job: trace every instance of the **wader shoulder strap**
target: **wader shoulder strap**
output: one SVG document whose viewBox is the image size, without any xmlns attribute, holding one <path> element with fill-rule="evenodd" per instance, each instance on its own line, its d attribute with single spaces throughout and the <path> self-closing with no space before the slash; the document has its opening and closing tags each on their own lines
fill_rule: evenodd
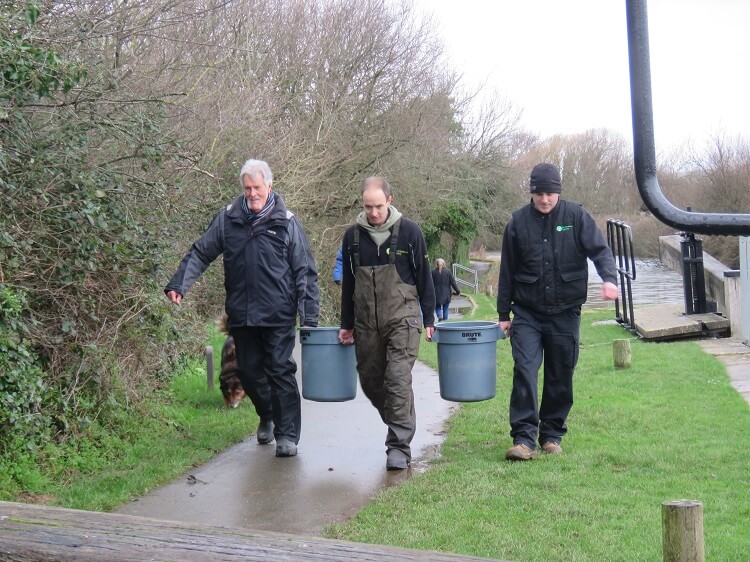
<svg viewBox="0 0 750 562">
<path fill-rule="evenodd" d="M 360 267 L 360 254 L 359 249 L 360 229 L 358 225 L 354 230 L 353 235 L 352 253 L 354 258 L 354 263 L 355 267 Z"/>
<path fill-rule="evenodd" d="M 390 241 L 389 264 L 394 265 L 395 261 L 397 249 L 397 245 L 399 232 L 400 228 L 401 220 L 400 218 L 392 227 L 392 235 Z"/>
</svg>

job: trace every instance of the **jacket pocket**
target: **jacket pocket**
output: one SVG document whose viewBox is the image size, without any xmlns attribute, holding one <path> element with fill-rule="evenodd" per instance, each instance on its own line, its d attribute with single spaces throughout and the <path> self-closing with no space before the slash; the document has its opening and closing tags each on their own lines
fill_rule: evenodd
<svg viewBox="0 0 750 562">
<path fill-rule="evenodd" d="M 559 273 L 559 282 L 557 285 L 557 299 L 560 304 L 566 305 L 585 301 L 587 294 L 588 270 L 575 270 L 577 271 L 563 272 Z"/>
<path fill-rule="evenodd" d="M 528 274 L 514 274 L 514 280 L 520 283 L 532 284 L 537 282 L 539 280 L 539 276 Z"/>
<path fill-rule="evenodd" d="M 560 276 L 563 282 L 572 282 L 583 279 L 587 278 L 587 271 L 577 271 L 560 273 Z"/>
</svg>

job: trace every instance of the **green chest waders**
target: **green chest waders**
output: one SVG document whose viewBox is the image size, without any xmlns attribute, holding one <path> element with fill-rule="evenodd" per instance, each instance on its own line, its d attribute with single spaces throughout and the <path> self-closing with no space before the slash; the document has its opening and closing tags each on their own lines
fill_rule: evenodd
<svg viewBox="0 0 750 562">
<path fill-rule="evenodd" d="M 354 230 L 353 251 L 355 270 L 355 285 L 354 300 L 357 367 L 363 392 L 377 409 L 382 419 L 389 429 L 385 444 L 388 450 L 398 449 L 411 459 L 410 444 L 416 430 L 416 420 L 412 387 L 412 369 L 417 356 L 422 322 L 417 289 L 401 280 L 395 265 L 400 220 L 394 225 L 388 248 L 388 264 L 371 266 L 360 264 L 359 243 L 360 227 Z"/>
</svg>

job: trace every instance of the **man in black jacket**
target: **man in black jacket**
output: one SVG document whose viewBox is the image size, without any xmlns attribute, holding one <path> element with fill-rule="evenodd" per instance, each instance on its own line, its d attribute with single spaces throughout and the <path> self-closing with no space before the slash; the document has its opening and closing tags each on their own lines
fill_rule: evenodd
<svg viewBox="0 0 750 562">
<path fill-rule="evenodd" d="M 371 177 L 364 181 L 361 195 L 364 211 L 357 216 L 356 224 L 347 229 L 342 242 L 343 268 L 340 341 L 344 344 L 355 343 L 358 370 L 361 387 L 388 427 L 386 440 L 387 470 L 399 470 L 407 468 L 411 460 L 410 444 L 417 428 L 412 387 L 412 369 L 417 356 L 421 330 L 424 323 L 427 340 L 431 339 L 434 329 L 435 295 L 425 241 L 418 225 L 402 216 L 391 204 L 392 198 L 389 183 L 383 177 Z"/>
<path fill-rule="evenodd" d="M 592 260 L 602 281 L 602 298 L 613 301 L 618 295 L 615 261 L 611 251 L 593 219 L 580 205 L 560 199 L 562 185 L 558 167 L 543 162 L 533 168 L 530 178 L 531 203 L 514 213 L 506 226 L 502 244 L 497 305 L 500 328 L 510 337 L 514 364 L 513 387 L 510 400 L 510 426 L 514 445 L 505 453 L 508 460 L 529 460 L 537 457 L 537 439 L 544 453 L 555 454 L 563 452 L 560 443 L 567 430 L 566 419 L 573 405 L 573 374 L 578 359 L 581 306 L 587 299 L 588 273 L 587 257 Z M 544 361 L 544 375 L 541 405 L 537 410 L 537 376 Z"/>
<path fill-rule="evenodd" d="M 276 439 L 276 457 L 296 456 L 301 426 L 301 400 L 295 376 L 297 367 L 292 355 L 295 342 L 296 316 L 302 326 L 317 326 L 319 303 L 316 266 L 303 230 L 297 218 L 287 210 L 281 196 L 272 191 L 272 173 L 266 162 L 249 159 L 241 169 L 240 180 L 244 193 L 214 218 L 207 231 L 195 242 L 165 289 L 166 296 L 174 303 L 179 303 L 188 290 L 214 259 L 223 254 L 226 300 L 227 326 L 235 341 L 239 373 L 243 387 L 252 400 L 260 420 L 257 437 L 259 443 L 266 444 Z"/>
</svg>

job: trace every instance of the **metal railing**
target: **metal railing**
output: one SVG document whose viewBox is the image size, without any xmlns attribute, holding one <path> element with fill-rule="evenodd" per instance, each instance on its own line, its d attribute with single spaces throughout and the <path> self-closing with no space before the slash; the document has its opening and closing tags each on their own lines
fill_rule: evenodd
<svg viewBox="0 0 750 562">
<path fill-rule="evenodd" d="M 614 219 L 607 219 L 607 240 L 614 257 L 619 280 L 619 297 L 615 301 L 615 318 L 618 323 L 622 324 L 630 330 L 636 333 L 632 294 L 632 281 L 636 280 L 635 260 L 633 250 L 632 231 L 631 227 L 622 221 Z M 622 313 L 620 309 L 620 301 L 622 301 Z"/>
<path fill-rule="evenodd" d="M 467 267 L 457 263 L 453 263 L 452 266 L 453 275 L 456 281 L 459 286 L 468 286 L 473 288 L 475 293 L 478 293 L 479 284 L 478 281 L 478 274 L 477 270 Z M 466 276 L 467 273 L 472 277 L 472 281 L 464 280 L 460 275 Z"/>
</svg>

